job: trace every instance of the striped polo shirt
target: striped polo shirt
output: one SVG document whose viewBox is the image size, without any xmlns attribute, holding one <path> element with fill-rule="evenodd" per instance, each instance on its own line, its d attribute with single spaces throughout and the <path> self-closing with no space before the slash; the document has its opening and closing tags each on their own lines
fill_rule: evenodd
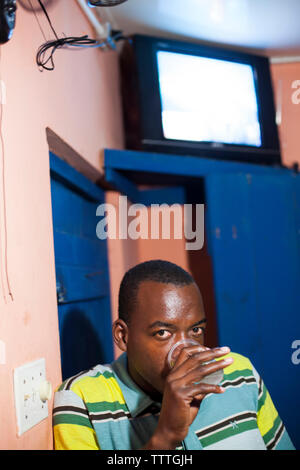
<svg viewBox="0 0 300 470">
<path fill-rule="evenodd" d="M 91 369 L 66 380 L 55 392 L 53 416 L 54 441 L 56 450 L 100 450 L 126 450 L 141 449 L 149 440 L 153 434 L 158 422 L 161 403 L 155 402 L 136 385 L 128 374 L 126 353 L 124 353 L 110 365 L 98 365 Z M 223 394 L 208 394 L 202 401 L 197 415 L 190 427 L 188 434 L 177 450 L 227 449 L 248 450 L 278 449 L 283 450 L 295 449 L 261 378 L 249 360 L 240 354 L 228 353 L 235 361 L 224 369 L 224 376 L 220 385 L 226 389 Z"/>
</svg>

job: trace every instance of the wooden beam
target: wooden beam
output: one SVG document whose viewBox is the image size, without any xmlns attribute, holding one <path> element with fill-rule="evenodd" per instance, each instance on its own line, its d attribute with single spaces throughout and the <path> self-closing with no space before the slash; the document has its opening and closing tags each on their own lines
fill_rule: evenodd
<svg viewBox="0 0 300 470">
<path fill-rule="evenodd" d="M 51 129 L 48 126 L 46 129 L 46 133 L 49 149 L 51 152 L 64 161 L 95 184 L 102 188 L 107 189 L 113 189 L 111 185 L 105 181 L 104 171 L 99 170 L 92 165 L 67 143 L 60 137 Z"/>
</svg>

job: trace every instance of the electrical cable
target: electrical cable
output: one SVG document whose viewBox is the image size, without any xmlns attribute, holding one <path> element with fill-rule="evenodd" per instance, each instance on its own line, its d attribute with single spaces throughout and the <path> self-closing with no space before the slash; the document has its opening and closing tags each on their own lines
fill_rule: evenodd
<svg viewBox="0 0 300 470">
<path fill-rule="evenodd" d="M 17 0 L 18 4 L 26 11 L 31 11 L 38 12 L 41 10 L 40 6 L 33 7 L 31 6 L 27 6 L 25 2 L 25 0 Z M 50 7 L 58 0 L 44 0 L 44 6 L 49 8 Z"/>
<path fill-rule="evenodd" d="M 119 5 L 127 1 L 128 0 L 89 0 L 89 4 L 94 7 L 110 7 Z"/>
<path fill-rule="evenodd" d="M 10 296 L 12 301 L 13 299 L 13 295 L 11 291 L 8 273 L 7 247 L 7 226 L 6 203 L 5 177 L 5 151 L 4 142 L 2 134 L 3 107 L 2 84 L 2 80 L 0 75 L 0 85 L 1 89 L 0 100 L 0 140 L 1 144 L 2 168 L 2 185 L 3 207 L 3 216 L 4 238 L 4 262 L 6 281 L 9 296 Z M 0 265 L 1 275 L 1 280 L 3 291 L 3 295 L 6 303 L 6 298 L 4 286 L 4 283 L 1 266 Z M 1 65 L 1 53 L 2 51 L 0 46 L 0 67 Z M 1 242 L 0 247 L 1 249 Z"/>
<path fill-rule="evenodd" d="M 54 70 L 55 67 L 53 58 L 54 54 L 57 49 L 62 48 L 74 46 L 75 47 L 103 47 L 107 45 L 106 41 L 99 43 L 98 41 L 91 39 L 86 35 L 81 37 L 67 37 L 52 41 L 48 41 L 40 46 L 37 53 L 36 58 L 37 65 L 42 68 L 46 70 Z M 50 51 L 48 55 L 46 57 L 47 51 Z M 51 66 L 47 66 L 50 61 Z"/>
<path fill-rule="evenodd" d="M 31 0 L 27 0 L 29 4 L 29 7 L 26 7 L 26 10 L 29 11 L 31 10 L 35 17 L 40 30 L 43 36 L 45 41 L 47 41 L 46 35 L 45 34 L 42 28 L 37 15 L 36 11 L 37 11 L 33 6 Z M 22 3 L 23 9 L 24 7 Z"/>
<path fill-rule="evenodd" d="M 59 38 L 53 26 L 50 18 L 42 1 L 38 0 L 39 3 L 44 13 L 56 39 L 54 40 L 47 41 L 39 47 L 36 56 L 36 62 L 39 68 L 50 71 L 54 70 L 55 66 L 53 56 L 57 49 L 77 47 L 86 48 L 103 48 L 108 46 L 113 48 L 115 41 L 123 40 L 127 39 L 120 31 L 116 31 L 108 38 L 102 41 L 90 38 L 86 35 L 79 37 L 65 37 Z"/>
<path fill-rule="evenodd" d="M 1 168 L 3 173 L 4 148 L 4 144 L 2 134 L 2 82 L 0 81 L 1 94 L 0 97 L 0 135 L 1 149 L 2 163 Z M 2 235 L 1 230 L 0 231 L 0 272 L 2 291 L 4 300 L 6 304 L 6 300 L 5 289 L 3 274 L 2 269 L 2 239 Z M 1 229 L 1 214 L 2 216 L 1 211 L 0 214 L 0 229 Z M 4 195 L 3 184 L 2 187 L 3 198 L 4 200 Z M 0 60 L 1 58 L 1 46 L 0 48 Z"/>
<path fill-rule="evenodd" d="M 58 36 L 53 26 L 49 16 L 45 7 L 41 0 L 38 0 L 38 2 L 40 5 L 46 17 L 53 32 L 57 40 L 59 40 Z"/>
</svg>

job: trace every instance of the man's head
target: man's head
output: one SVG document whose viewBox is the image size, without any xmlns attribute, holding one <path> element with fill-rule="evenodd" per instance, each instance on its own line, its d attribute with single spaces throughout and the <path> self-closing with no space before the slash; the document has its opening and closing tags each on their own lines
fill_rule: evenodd
<svg viewBox="0 0 300 470">
<path fill-rule="evenodd" d="M 154 395 L 163 393 L 165 378 L 169 371 L 167 360 L 168 352 L 177 341 L 189 338 L 195 339 L 203 345 L 203 328 L 205 324 L 205 314 L 201 294 L 191 275 L 180 267 L 170 262 L 159 260 L 154 260 L 142 263 L 129 270 L 124 276 L 120 286 L 119 297 L 119 318 L 113 325 L 114 340 L 120 349 L 127 352 L 129 373 L 138 385 L 148 393 Z"/>
</svg>

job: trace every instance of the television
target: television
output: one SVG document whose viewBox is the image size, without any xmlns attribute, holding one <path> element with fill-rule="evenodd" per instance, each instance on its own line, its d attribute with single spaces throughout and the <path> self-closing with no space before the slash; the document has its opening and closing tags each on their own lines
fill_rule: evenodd
<svg viewBox="0 0 300 470">
<path fill-rule="evenodd" d="M 121 82 L 126 145 L 126 149 L 194 156 L 218 159 L 242 161 L 274 165 L 281 165 L 280 147 L 277 127 L 269 61 L 267 57 L 222 48 L 148 36 L 134 35 L 125 44 L 120 55 Z"/>
</svg>

